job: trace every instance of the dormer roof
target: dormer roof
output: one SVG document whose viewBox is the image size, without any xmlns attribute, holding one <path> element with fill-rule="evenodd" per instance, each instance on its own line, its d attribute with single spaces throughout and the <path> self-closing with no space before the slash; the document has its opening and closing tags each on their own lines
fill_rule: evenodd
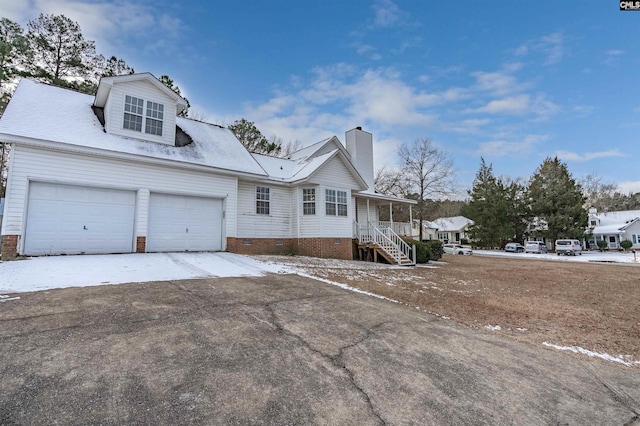
<svg viewBox="0 0 640 426">
<path fill-rule="evenodd" d="M 94 101 L 94 106 L 102 108 L 105 106 L 110 92 L 114 84 L 142 81 L 148 82 L 154 86 L 176 102 L 176 116 L 186 109 L 187 105 L 187 101 L 180 96 L 160 81 L 151 73 L 146 72 L 144 73 L 140 73 L 107 77 L 102 77 L 100 80 Z"/>
</svg>

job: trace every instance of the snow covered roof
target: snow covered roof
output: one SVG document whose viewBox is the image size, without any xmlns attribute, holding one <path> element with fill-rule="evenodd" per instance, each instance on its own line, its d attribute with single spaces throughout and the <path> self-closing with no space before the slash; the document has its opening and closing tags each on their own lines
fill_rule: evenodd
<svg viewBox="0 0 640 426">
<path fill-rule="evenodd" d="M 150 73 L 147 72 L 143 73 L 139 73 L 107 77 L 101 77 L 96 95 L 94 99 L 94 104 L 99 107 L 104 107 L 106 103 L 109 93 L 114 84 L 136 81 L 146 81 L 153 85 L 168 96 L 176 101 L 176 114 L 181 113 L 187 106 L 187 101 L 169 88 L 154 76 Z"/>
<path fill-rule="evenodd" d="M 387 195 L 376 192 L 370 188 L 366 190 L 360 191 L 355 195 L 360 196 L 367 198 L 386 201 L 393 202 L 408 204 L 417 204 L 416 200 L 401 198 L 391 195 Z"/>
<path fill-rule="evenodd" d="M 83 147 L 173 161 L 219 169 L 265 176 L 265 171 L 229 130 L 216 125 L 178 117 L 176 124 L 193 139 L 193 143 L 182 147 L 178 147 L 114 135 L 106 133 L 92 109 L 94 97 L 92 96 L 26 79 L 22 79 L 0 121 L 0 138 L 4 141 L 22 143 L 42 143 L 55 142 L 67 147 Z"/>
<path fill-rule="evenodd" d="M 466 226 L 474 224 L 474 221 L 463 216 L 456 216 L 454 217 L 439 218 L 433 221 L 433 224 L 436 225 L 437 229 L 442 232 L 457 231 L 464 229 Z"/>
<path fill-rule="evenodd" d="M 600 225 L 606 225 L 621 224 L 621 226 L 628 222 L 629 222 L 636 218 L 640 217 L 640 210 L 628 210 L 626 211 L 620 211 L 601 213 L 597 213 L 595 216 L 599 219 Z"/>
<path fill-rule="evenodd" d="M 292 160 L 297 160 L 310 157 L 334 137 L 330 137 L 298 150 L 290 154 L 288 158 Z"/>
</svg>

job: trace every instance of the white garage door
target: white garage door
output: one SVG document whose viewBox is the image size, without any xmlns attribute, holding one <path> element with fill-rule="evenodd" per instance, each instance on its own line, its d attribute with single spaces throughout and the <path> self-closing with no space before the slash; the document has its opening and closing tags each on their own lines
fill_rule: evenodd
<svg viewBox="0 0 640 426">
<path fill-rule="evenodd" d="M 24 251 L 26 255 L 122 253 L 132 252 L 136 194 L 132 191 L 117 190 L 58 184 L 32 182 L 30 186 Z"/>
<path fill-rule="evenodd" d="M 153 252 L 174 251 L 211 251 L 222 250 L 222 199 L 216 199 L 184 196 L 150 193 L 147 245 L 147 251 Z"/>
</svg>

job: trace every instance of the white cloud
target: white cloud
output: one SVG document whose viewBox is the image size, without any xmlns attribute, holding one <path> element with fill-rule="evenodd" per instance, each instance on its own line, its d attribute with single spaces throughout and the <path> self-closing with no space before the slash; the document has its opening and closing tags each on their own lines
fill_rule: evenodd
<svg viewBox="0 0 640 426">
<path fill-rule="evenodd" d="M 605 58 L 602 62 L 603 64 L 608 65 L 613 65 L 617 63 L 619 58 L 625 53 L 623 50 L 609 50 L 605 52 Z"/>
<path fill-rule="evenodd" d="M 64 15 L 79 24 L 85 39 L 95 41 L 98 52 L 108 56 L 125 49 L 130 44 L 125 41 L 129 38 L 142 39 L 146 41 L 145 45 L 151 49 L 164 49 L 172 47 L 173 41 L 181 37 L 181 30 L 184 26 L 179 19 L 157 8 L 132 0 L 117 0 L 113 2 L 102 1 L 60 0 L 28 0 L 24 1 L 4 1 L 0 3 L 0 16 L 7 17 L 21 24 L 26 28 L 26 23 L 37 18 L 40 13 L 60 15 Z M 124 56 L 119 53 L 115 56 Z"/>
<path fill-rule="evenodd" d="M 467 110 L 466 112 L 488 113 L 493 114 L 523 115 L 529 112 L 531 105 L 530 96 L 526 94 L 519 95 L 493 100 L 482 107 L 472 110 Z"/>
<path fill-rule="evenodd" d="M 493 158 L 507 156 L 520 156 L 529 152 L 537 145 L 547 140 L 549 135 L 541 135 L 528 135 L 521 139 L 510 140 L 504 139 L 492 140 L 487 142 L 481 143 L 477 151 L 479 155 L 489 158 Z"/>
<path fill-rule="evenodd" d="M 537 53 L 544 55 L 545 59 L 543 63 L 545 65 L 552 65 L 558 63 L 563 57 L 565 53 L 565 38 L 562 32 L 558 31 L 541 37 L 537 39 L 523 43 L 512 51 L 515 56 L 523 57 L 533 53 Z"/>
<path fill-rule="evenodd" d="M 556 151 L 556 156 L 557 156 L 564 161 L 568 161 L 583 162 L 590 161 L 595 159 L 611 157 L 622 157 L 625 155 L 616 149 L 607 151 L 591 152 L 579 153 L 568 151 L 564 151 L 562 150 Z"/>
<path fill-rule="evenodd" d="M 381 28 L 385 28 L 392 27 L 400 21 L 403 15 L 403 13 L 396 4 L 389 0 L 376 0 L 372 6 L 374 13 L 373 26 Z"/>
<path fill-rule="evenodd" d="M 626 181 L 618 183 L 618 186 L 621 192 L 625 194 L 630 193 L 640 193 L 640 181 Z"/>
</svg>

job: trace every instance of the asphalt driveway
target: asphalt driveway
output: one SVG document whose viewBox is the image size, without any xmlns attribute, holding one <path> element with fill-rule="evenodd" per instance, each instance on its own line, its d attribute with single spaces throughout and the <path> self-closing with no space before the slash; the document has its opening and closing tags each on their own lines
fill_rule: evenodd
<svg viewBox="0 0 640 426">
<path fill-rule="evenodd" d="M 347 291 L 297 275 L 272 275 L 262 277 L 216 278 L 52 290 L 20 294 L 21 299 L 0 304 L 0 424 L 476 424 L 640 424 L 640 373 L 637 369 L 615 366 L 519 343 L 415 311 L 404 306 Z"/>
</svg>

